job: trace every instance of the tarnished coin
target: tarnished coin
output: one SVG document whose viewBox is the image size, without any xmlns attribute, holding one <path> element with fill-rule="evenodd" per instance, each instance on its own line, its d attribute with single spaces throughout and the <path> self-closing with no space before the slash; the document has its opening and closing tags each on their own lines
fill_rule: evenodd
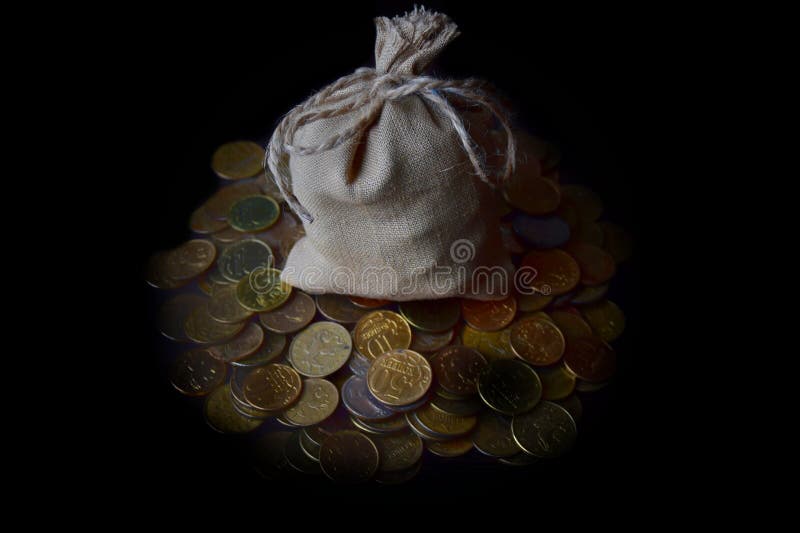
<svg viewBox="0 0 800 533">
<path fill-rule="evenodd" d="M 333 434 L 323 441 L 320 452 L 320 464 L 325 475 L 334 481 L 347 484 L 365 482 L 372 478 L 378 470 L 379 464 L 379 453 L 374 443 L 366 436 L 356 431 L 346 430 Z"/>
<path fill-rule="evenodd" d="M 355 323 L 370 311 L 366 309 L 360 308 L 351 302 L 347 296 L 335 294 L 320 294 L 315 297 L 318 310 L 324 316 L 328 319 L 337 322 L 345 324 Z"/>
<path fill-rule="evenodd" d="M 196 233 L 205 234 L 217 232 L 224 229 L 229 225 L 226 221 L 215 218 L 208 210 L 205 205 L 203 205 L 196 209 L 190 217 L 189 226 L 192 231 Z"/>
<path fill-rule="evenodd" d="M 409 324 L 396 312 L 381 310 L 371 312 L 360 319 L 356 325 L 353 336 L 356 349 L 364 356 L 373 361 L 378 357 L 392 350 L 409 348 L 411 343 L 411 330 Z"/>
<path fill-rule="evenodd" d="M 537 366 L 545 366 L 557 363 L 564 353 L 565 341 L 563 334 L 552 321 L 535 318 L 529 318 L 512 325 L 510 342 L 513 351 L 520 359 Z"/>
<path fill-rule="evenodd" d="M 352 349 L 352 343 L 350 335 L 344 327 L 333 322 L 324 321 L 314 323 L 296 335 L 289 348 L 288 359 L 292 366 L 301 374 L 308 377 L 323 377 L 332 374 L 344 366 L 350 356 Z"/>
<path fill-rule="evenodd" d="M 477 394 L 477 378 L 487 367 L 486 359 L 476 350 L 465 346 L 449 346 L 436 353 L 431 359 L 430 363 L 438 384 L 446 391 L 452 394 L 463 396 Z"/>
<path fill-rule="evenodd" d="M 431 404 L 430 403 L 413 413 L 415 418 L 427 432 L 437 437 L 444 438 L 450 438 L 464 435 L 474 429 L 478 418 L 474 416 L 460 416 L 447 413 L 443 411 Z"/>
<path fill-rule="evenodd" d="M 169 252 L 157 252 L 151 256 L 148 260 L 145 271 L 145 281 L 154 288 L 163 289 L 171 289 L 178 288 L 188 283 L 190 279 L 180 280 L 173 279 L 168 273 L 167 260 L 169 256 Z"/>
<path fill-rule="evenodd" d="M 394 433 L 408 429 L 408 424 L 404 416 L 400 415 L 396 415 L 390 418 L 382 420 L 367 420 L 354 417 L 351 417 L 352 424 L 357 428 L 370 434 L 383 435 Z"/>
<path fill-rule="evenodd" d="M 632 237 L 625 229 L 618 225 L 607 221 L 601 221 L 598 224 L 603 232 L 603 248 L 619 263 L 626 261 L 632 254 L 633 246 Z"/>
<path fill-rule="evenodd" d="M 541 382 L 535 371 L 529 366 L 519 360 L 498 360 L 491 363 L 488 370 L 480 376 L 478 383 L 478 389 L 480 396 L 489 407 L 502 414 L 513 415 L 529 411 L 541 400 L 542 388 Z"/>
<path fill-rule="evenodd" d="M 256 352 L 262 344 L 264 337 L 264 331 L 260 326 L 251 322 L 247 324 L 243 330 L 234 338 L 222 344 L 216 345 L 209 348 L 209 352 L 216 358 L 224 362 L 238 361 Z"/>
<path fill-rule="evenodd" d="M 506 457 L 510 457 L 522 451 L 513 438 L 511 428 L 511 421 L 496 413 L 488 411 L 481 414 L 478 420 L 477 426 L 472 438 L 473 438 L 474 447 L 480 452 L 488 456 L 497 458 Z"/>
<path fill-rule="evenodd" d="M 608 290 L 608 284 L 601 285 L 590 287 L 584 287 L 575 293 L 570 302 L 575 305 L 584 305 L 596 302 L 602 299 L 606 294 Z"/>
<path fill-rule="evenodd" d="M 372 363 L 367 376 L 367 382 L 370 393 L 379 401 L 389 406 L 405 406 L 421 400 L 429 390 L 432 380 L 432 371 L 430 365 L 426 359 L 418 353 L 405 349 L 398 349 L 385 354 L 379 357 Z"/>
<path fill-rule="evenodd" d="M 230 245 L 220 255 L 218 262 L 219 271 L 228 281 L 238 282 L 257 269 L 270 268 L 275 261 L 271 250 L 267 244 L 257 239 L 244 239 Z"/>
<path fill-rule="evenodd" d="M 563 334 L 565 338 L 578 338 L 587 337 L 592 335 L 592 329 L 588 323 L 578 314 L 563 310 L 554 310 L 549 314 L 552 320 Z"/>
<path fill-rule="evenodd" d="M 553 458 L 563 455 L 572 447 L 577 435 L 577 429 L 574 421 L 570 414 L 560 405 L 547 401 L 543 401 L 532 410 L 524 414 L 515 416 L 512 421 L 512 432 L 515 441 L 524 451 L 538 458 Z"/>
<path fill-rule="evenodd" d="M 194 309 L 204 304 L 208 299 L 197 294 L 187 293 L 178 295 L 163 304 L 158 313 L 157 320 L 158 327 L 163 335 L 172 340 L 184 342 L 189 340 L 186 334 L 184 326 L 188 317 Z"/>
<path fill-rule="evenodd" d="M 466 346 L 476 349 L 490 361 L 501 359 L 513 359 L 516 357 L 510 345 L 510 328 L 494 332 L 487 332 L 479 331 L 468 326 L 465 326 L 462 333 L 462 342 Z"/>
<path fill-rule="evenodd" d="M 509 204 L 531 215 L 542 215 L 551 213 L 558 208 L 561 198 L 559 187 L 549 179 L 538 177 L 528 177 L 521 175 L 515 175 L 506 181 L 503 191 L 504 197 Z"/>
<path fill-rule="evenodd" d="M 336 386 L 324 379 L 311 378 L 304 381 L 301 395 L 295 404 L 288 408 L 283 414 L 284 419 L 297 426 L 308 426 L 318 424 L 334 413 L 339 401 L 339 395 Z"/>
<path fill-rule="evenodd" d="M 253 312 L 243 307 L 239 302 L 236 295 L 236 285 L 215 285 L 212 290 L 212 295 L 208 305 L 208 311 L 212 318 L 220 322 L 229 324 L 241 322 L 252 316 Z"/>
<path fill-rule="evenodd" d="M 542 396 L 543 400 L 560 400 L 568 397 L 575 390 L 576 384 L 575 376 L 562 365 L 551 367 L 538 369 L 537 372 L 541 380 L 543 389 Z"/>
<path fill-rule="evenodd" d="M 527 267 L 529 273 L 533 274 L 532 279 L 521 280 L 529 287 L 542 294 L 556 296 L 568 293 L 576 287 L 581 278 L 581 270 L 575 259 L 564 251 L 557 249 L 552 250 L 539 250 L 528 252 L 521 262 L 521 268 Z"/>
<path fill-rule="evenodd" d="M 302 384 L 301 378 L 295 370 L 288 366 L 280 364 L 273 363 L 255 369 L 246 376 L 243 389 L 245 400 L 253 406 L 264 411 L 274 411 L 287 408 L 297 400 L 301 394 Z"/>
<path fill-rule="evenodd" d="M 424 444 L 428 450 L 435 455 L 446 458 L 458 457 L 466 454 L 473 449 L 472 439 L 467 437 L 443 441 L 428 441 Z"/>
<path fill-rule="evenodd" d="M 366 380 L 358 376 L 351 376 L 345 383 L 342 388 L 342 402 L 347 411 L 357 418 L 371 421 L 387 419 L 395 415 L 393 411 L 383 406 L 372 398 L 368 390 Z"/>
<path fill-rule="evenodd" d="M 209 198 L 205 204 L 207 211 L 214 217 L 220 219 L 225 219 L 233 204 L 240 199 L 249 196 L 256 195 L 261 193 L 260 187 L 256 180 L 250 180 L 225 186 L 219 189 Z"/>
<path fill-rule="evenodd" d="M 265 230 L 274 224 L 278 219 L 281 213 L 279 204 L 272 198 L 268 196 L 256 195 L 239 199 L 231 208 L 228 214 L 227 220 L 231 227 L 241 232 L 257 232 Z"/>
<path fill-rule="evenodd" d="M 202 396 L 209 393 L 224 381 L 226 373 L 225 363 L 215 360 L 207 350 L 197 349 L 186 351 L 179 355 L 172 365 L 170 371 L 170 380 L 172 384 L 179 392 L 191 396 Z"/>
<path fill-rule="evenodd" d="M 301 441 L 302 435 L 302 431 L 295 431 L 287 442 L 284 451 L 288 464 L 296 470 L 304 474 L 311 475 L 319 475 L 321 471 L 319 463 L 304 452 Z"/>
<path fill-rule="evenodd" d="M 412 301 L 402 302 L 399 305 L 400 314 L 407 320 L 410 325 L 422 331 L 433 332 L 442 332 L 451 329 L 457 325 L 459 321 L 461 313 L 461 308 L 459 300 L 451 298 L 452 299 Z"/>
<path fill-rule="evenodd" d="M 583 307 L 582 312 L 594 332 L 606 342 L 610 342 L 618 338 L 624 330 L 626 321 L 623 312 L 615 303 L 608 300 L 603 301 Z"/>
<path fill-rule="evenodd" d="M 583 243 L 571 243 L 564 248 L 578 263 L 581 271 L 581 282 L 585 285 L 590 286 L 606 284 L 614 275 L 616 270 L 616 264 L 612 256 L 597 246 Z"/>
<path fill-rule="evenodd" d="M 485 301 L 466 299 L 462 299 L 461 304 L 464 319 L 469 326 L 480 331 L 497 331 L 502 329 L 509 325 L 516 315 L 517 307 L 516 298 L 512 295 L 510 295 L 503 300 L 489 301 Z"/>
<path fill-rule="evenodd" d="M 514 232 L 518 235 L 526 242 L 535 248 L 544 249 L 555 248 L 564 245 L 570 240 L 571 234 L 570 228 L 566 221 L 557 216 L 534 216 L 523 213 L 516 213 L 513 220 L 513 226 Z"/>
<path fill-rule="evenodd" d="M 265 365 L 275 360 L 282 354 L 287 343 L 287 338 L 283 335 L 271 333 L 265 335 L 264 341 L 258 350 L 250 355 L 238 360 L 230 361 L 233 366 L 252 368 Z"/>
<path fill-rule="evenodd" d="M 613 348 L 599 337 L 594 336 L 590 337 L 568 340 L 564 356 L 565 367 L 582 380 L 592 383 L 600 383 L 608 381 L 616 371 L 616 354 Z"/>
<path fill-rule="evenodd" d="M 437 333 L 427 332 L 416 330 L 412 330 L 412 341 L 410 349 L 421 353 L 428 353 L 438 351 L 452 342 L 455 330 L 451 329 L 446 331 Z"/>
<path fill-rule="evenodd" d="M 292 286 L 280 280 L 281 272 L 276 269 L 260 267 L 254 270 L 236 285 L 236 299 L 243 308 L 256 312 L 263 312 L 270 311 L 284 304 L 289 298 L 292 292 Z"/>
<path fill-rule="evenodd" d="M 217 148 L 212 157 L 211 166 L 214 172 L 223 179 L 236 180 L 254 177 L 264 169 L 263 163 L 265 155 L 264 149 L 256 143 L 249 141 L 236 141 L 226 143 Z"/>
<path fill-rule="evenodd" d="M 166 256 L 166 275 L 170 278 L 176 280 L 184 280 L 193 278 L 205 271 L 212 265 L 216 255 L 216 248 L 212 242 L 204 239 L 193 239 L 168 252 Z"/>
<path fill-rule="evenodd" d="M 390 301 L 383 299 L 376 299 L 364 297 L 356 296 L 349 296 L 349 300 L 355 305 L 362 308 L 369 309 L 373 309 L 377 308 L 382 307 L 390 303 Z"/>
<path fill-rule="evenodd" d="M 413 466 L 421 459 L 423 451 L 423 444 L 420 438 L 412 432 L 406 431 L 406 432 L 374 438 L 373 442 L 377 448 L 379 453 L 379 471 L 384 472 L 394 472 L 404 470 Z"/>
<path fill-rule="evenodd" d="M 259 427 L 264 421 L 246 417 L 242 415 L 235 410 L 232 402 L 230 388 L 227 384 L 213 391 L 207 398 L 204 405 L 204 414 L 207 422 L 211 428 L 221 433 L 237 434 L 248 433 Z"/>
<path fill-rule="evenodd" d="M 561 192 L 565 200 L 575 207 L 581 219 L 587 221 L 595 221 L 602 215 L 603 209 L 602 201 L 596 194 L 586 187 L 578 185 L 565 185 L 561 187 Z"/>
<path fill-rule="evenodd" d="M 299 291 L 293 291 L 291 296 L 285 303 L 275 310 L 259 314 L 259 320 L 266 329 L 273 332 L 284 334 L 293 333 L 300 330 L 308 325 L 313 319 L 316 313 L 316 308 L 314 300 L 306 293 Z"/>
<path fill-rule="evenodd" d="M 185 322 L 184 327 L 187 337 L 194 342 L 201 344 L 217 343 L 222 342 L 238 334 L 244 327 L 246 323 L 224 324 L 213 319 L 210 315 L 206 304 L 201 304 L 189 315 Z"/>
<path fill-rule="evenodd" d="M 484 409 L 484 403 L 477 397 L 473 397 L 462 399 L 455 399 L 445 398 L 436 393 L 431 400 L 431 404 L 435 406 L 444 412 L 458 416 L 471 416 L 475 415 Z"/>
<path fill-rule="evenodd" d="M 518 308 L 520 312 L 532 312 L 542 310 L 553 301 L 553 296 L 545 295 L 535 292 L 531 294 L 523 294 L 517 295 Z"/>
</svg>

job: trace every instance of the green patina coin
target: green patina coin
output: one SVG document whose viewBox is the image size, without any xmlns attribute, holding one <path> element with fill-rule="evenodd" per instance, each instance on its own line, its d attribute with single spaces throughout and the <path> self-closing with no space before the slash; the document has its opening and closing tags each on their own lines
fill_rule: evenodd
<svg viewBox="0 0 800 533">
<path fill-rule="evenodd" d="M 264 230 L 273 225 L 278 219 L 280 215 L 280 206 L 274 199 L 268 196 L 257 195 L 243 198 L 234 203 L 229 212 L 227 219 L 231 227 L 241 232 L 256 232 Z"/>
</svg>

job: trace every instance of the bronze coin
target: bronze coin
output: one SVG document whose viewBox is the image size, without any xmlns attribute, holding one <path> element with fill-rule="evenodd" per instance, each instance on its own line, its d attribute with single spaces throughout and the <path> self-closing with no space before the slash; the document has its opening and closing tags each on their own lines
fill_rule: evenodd
<svg viewBox="0 0 800 533">
<path fill-rule="evenodd" d="M 170 379 L 173 386 L 180 392 L 189 396 L 202 396 L 208 394 L 224 381 L 226 374 L 225 364 L 213 358 L 207 349 L 194 349 L 181 353 L 171 366 Z"/>
<path fill-rule="evenodd" d="M 237 336 L 223 344 L 213 346 L 208 349 L 211 355 L 224 362 L 238 361 L 256 352 L 262 344 L 264 339 L 264 330 L 258 325 L 251 322 Z"/>
<path fill-rule="evenodd" d="M 477 378 L 487 367 L 486 359 L 476 350 L 465 346 L 449 346 L 439 351 L 431 358 L 430 363 L 439 386 L 449 393 L 462 396 L 477 394 Z"/>
<path fill-rule="evenodd" d="M 245 400 L 253 406 L 264 411 L 274 411 L 288 407 L 294 403 L 299 397 L 302 389 L 302 382 L 298 373 L 292 368 L 286 365 L 273 363 L 255 369 L 246 376 L 243 389 Z"/>
<path fill-rule="evenodd" d="M 590 286 L 601 285 L 607 282 L 614 276 L 616 269 L 616 263 L 610 254 L 598 247 L 590 244 L 580 243 L 571 243 L 565 248 L 568 253 L 573 256 L 579 265 L 581 272 L 581 282 L 585 285 Z"/>
<path fill-rule="evenodd" d="M 383 299 L 375 299 L 363 297 L 355 296 L 349 296 L 350 301 L 355 305 L 362 308 L 369 309 L 373 309 L 377 308 L 382 307 L 390 303 L 390 301 Z"/>
<path fill-rule="evenodd" d="M 502 329 L 511 323 L 516 314 L 517 308 L 516 300 L 513 295 L 510 295 L 502 300 L 486 301 L 462 299 L 461 304 L 463 316 L 468 325 L 480 331 L 497 331 Z"/>
<path fill-rule="evenodd" d="M 513 415 L 529 411 L 541 400 L 542 388 L 541 382 L 535 371 L 529 365 L 517 360 L 501 360 L 492 361 L 487 371 L 482 374 L 478 381 L 478 389 L 480 396 L 486 405 L 502 414 Z"/>
<path fill-rule="evenodd" d="M 335 294 L 321 294 L 316 296 L 316 301 L 317 307 L 321 314 L 330 320 L 345 324 L 355 323 L 370 311 L 369 310 L 361 308 L 352 303 L 347 296 Z"/>
<path fill-rule="evenodd" d="M 521 321 L 512 326 L 510 340 L 512 349 L 517 356 L 528 363 L 538 366 L 545 366 L 553 364 L 559 361 L 564 352 L 565 340 L 563 335 L 556 325 L 550 321 L 536 318 L 530 318 Z"/>
<path fill-rule="evenodd" d="M 599 337 L 593 336 L 585 338 L 567 339 L 564 361 L 567 368 L 580 379 L 592 383 L 600 383 L 608 381 L 616 371 L 616 353 L 613 348 Z"/>
<path fill-rule="evenodd" d="M 528 253 L 522 260 L 517 276 L 519 282 L 541 294 L 557 296 L 568 293 L 576 287 L 581 278 L 581 271 L 578 263 L 570 254 L 558 249 L 551 250 L 535 250 Z"/>
<path fill-rule="evenodd" d="M 298 290 L 293 292 L 288 301 L 275 310 L 264 312 L 259 314 L 259 320 L 264 327 L 268 330 L 276 333 L 285 334 L 297 332 L 308 325 L 313 319 L 316 313 L 316 308 L 314 300 L 307 294 Z"/>
</svg>

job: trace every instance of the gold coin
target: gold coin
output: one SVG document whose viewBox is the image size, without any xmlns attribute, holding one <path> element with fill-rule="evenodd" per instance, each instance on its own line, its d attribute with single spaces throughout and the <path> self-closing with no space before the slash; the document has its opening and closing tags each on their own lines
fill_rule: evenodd
<svg viewBox="0 0 800 533">
<path fill-rule="evenodd" d="M 231 208 L 228 214 L 227 220 L 231 227 L 241 232 L 257 232 L 262 231 L 274 225 L 280 216 L 281 212 L 279 204 L 272 197 L 261 195 L 255 195 L 239 199 Z"/>
<path fill-rule="evenodd" d="M 266 329 L 273 332 L 285 334 L 296 332 L 307 326 L 313 319 L 316 312 L 316 308 L 314 300 L 306 293 L 299 291 L 293 291 L 293 293 L 286 303 L 275 310 L 259 314 L 259 320 Z"/>
<path fill-rule="evenodd" d="M 473 430 L 477 422 L 477 417 L 473 416 L 462 416 L 454 415 L 445 412 L 431 404 L 427 405 L 415 411 L 414 415 L 423 428 L 433 435 L 442 438 L 448 438 L 461 436 Z"/>
<path fill-rule="evenodd" d="M 502 329 L 509 325 L 515 317 L 517 309 L 517 302 L 512 294 L 502 300 L 486 301 L 466 299 L 462 299 L 461 304 L 463 316 L 468 325 L 476 329 L 483 331 L 497 331 Z"/>
<path fill-rule="evenodd" d="M 195 308 L 206 303 L 207 299 L 199 295 L 190 293 L 184 293 L 176 296 L 163 304 L 158 313 L 157 322 L 159 329 L 164 336 L 172 340 L 184 342 L 190 340 L 186 335 L 184 326 L 187 318 Z"/>
<path fill-rule="evenodd" d="M 205 205 L 203 205 L 196 209 L 190 217 L 189 226 L 191 230 L 196 233 L 205 234 L 217 232 L 222 230 L 229 226 L 225 220 L 220 220 L 211 215 Z"/>
<path fill-rule="evenodd" d="M 271 250 L 267 244 L 257 239 L 245 239 L 232 244 L 221 253 L 218 263 L 219 270 L 223 277 L 232 282 L 238 282 L 257 270 L 271 267 L 274 262 L 274 258 Z"/>
<path fill-rule="evenodd" d="M 603 247 L 615 260 L 618 263 L 625 261 L 632 255 L 633 246 L 632 237 L 625 229 L 618 225 L 607 221 L 602 221 L 598 223 L 603 232 Z"/>
<path fill-rule="evenodd" d="M 238 283 L 236 287 L 236 297 L 242 307 L 255 312 L 264 312 L 272 310 L 280 306 L 287 301 L 292 291 L 292 287 L 286 283 L 280 280 L 280 271 L 275 269 L 261 267 L 256 269 Z"/>
<path fill-rule="evenodd" d="M 561 200 L 561 194 L 557 185 L 550 180 L 540 177 L 532 177 L 516 174 L 506 181 L 503 191 L 504 197 L 509 204 L 531 215 L 543 215 L 551 213 L 557 209 Z"/>
<path fill-rule="evenodd" d="M 379 464 L 379 454 L 376 446 L 368 437 L 354 430 L 345 430 L 333 434 L 326 438 L 322 443 L 320 451 L 320 465 L 324 474 L 334 481 L 347 484 L 365 482 L 372 478 L 378 470 Z"/>
<path fill-rule="evenodd" d="M 264 341 L 259 349 L 254 353 L 242 359 L 230 362 L 232 365 L 238 367 L 252 367 L 263 366 L 275 360 L 282 354 L 287 342 L 285 335 L 271 333 L 266 335 Z"/>
<path fill-rule="evenodd" d="M 433 300 L 424 300 L 401 302 L 399 305 L 400 314 L 407 320 L 410 325 L 420 330 L 430 332 L 441 332 L 451 329 L 458 324 L 461 313 L 461 308 L 459 300 L 450 298 L 451 299 Z"/>
<path fill-rule="evenodd" d="M 377 447 L 379 454 L 379 471 L 384 472 L 394 472 L 404 470 L 413 466 L 421 459 L 423 451 L 423 444 L 418 435 L 407 431 L 402 433 L 373 438 L 373 442 Z"/>
<path fill-rule="evenodd" d="M 601 200 L 596 194 L 586 187 L 578 185 L 566 185 L 561 187 L 561 192 L 566 201 L 573 205 L 578 212 L 579 217 L 585 221 L 595 221 L 602 215 L 603 209 L 603 205 Z"/>
<path fill-rule="evenodd" d="M 264 149 L 256 143 L 249 141 L 234 141 L 222 145 L 213 153 L 211 164 L 213 171 L 220 177 L 224 179 L 235 180 L 250 178 L 256 175 L 264 169 L 263 163 L 265 155 Z"/>
<path fill-rule="evenodd" d="M 344 327 L 334 322 L 322 321 L 314 323 L 296 335 L 289 348 L 288 359 L 292 366 L 301 374 L 308 377 L 323 377 L 332 374 L 345 365 L 352 351 L 352 343 L 350 335 Z"/>
<path fill-rule="evenodd" d="M 203 396 L 210 392 L 224 381 L 226 373 L 226 367 L 223 363 L 214 359 L 208 351 L 199 349 L 186 351 L 179 355 L 171 367 L 170 376 L 171 383 L 179 392 L 191 396 Z"/>
<path fill-rule="evenodd" d="M 260 326 L 251 322 L 246 325 L 242 332 L 232 339 L 222 344 L 216 345 L 209 348 L 209 352 L 216 358 L 224 362 L 230 362 L 242 359 L 256 352 L 263 342 L 264 338 L 264 331 Z"/>
<path fill-rule="evenodd" d="M 183 244 L 177 248 L 167 253 L 166 260 L 166 272 L 169 277 L 175 280 L 182 280 L 194 278 L 209 268 L 216 257 L 216 249 L 213 243 L 204 239 L 194 239 Z"/>
<path fill-rule="evenodd" d="M 551 319 L 563 334 L 565 338 L 579 338 L 591 336 L 593 333 L 590 326 L 579 314 L 567 311 L 555 310 L 550 313 Z"/>
<path fill-rule="evenodd" d="M 398 349 L 385 354 L 374 360 L 367 373 L 367 382 L 369 390 L 376 399 L 388 406 L 406 406 L 414 403 L 421 399 L 429 390 L 432 380 L 432 371 L 430 365 L 426 359 L 418 353 L 405 349 Z"/>
<path fill-rule="evenodd" d="M 490 332 L 484 332 L 465 326 L 462 333 L 462 342 L 466 346 L 476 349 L 490 361 L 502 359 L 513 359 L 516 357 L 510 345 L 510 338 L 511 328 L 506 328 L 500 331 Z"/>
<path fill-rule="evenodd" d="M 570 255 L 559 249 L 551 250 L 535 250 L 528 253 L 521 262 L 521 268 L 525 267 L 535 274 L 532 281 L 526 282 L 528 286 L 543 294 L 558 296 L 569 292 L 576 287 L 581 278 L 581 271 L 577 261 Z"/>
<path fill-rule="evenodd" d="M 431 359 L 430 363 L 439 386 L 449 393 L 460 396 L 469 396 L 477 393 L 477 378 L 485 369 L 487 365 L 486 359 L 476 350 L 465 346 L 449 346 L 436 353 Z"/>
<path fill-rule="evenodd" d="M 522 450 L 538 458 L 553 458 L 563 455 L 572 447 L 577 435 L 577 429 L 574 421 L 569 413 L 561 406 L 552 402 L 544 401 L 527 413 L 515 416 L 512 421 L 512 431 L 514 439 Z"/>
<path fill-rule="evenodd" d="M 542 388 L 541 382 L 535 371 L 529 366 L 519 360 L 498 360 L 491 363 L 488 370 L 479 377 L 478 384 L 479 395 L 487 406 L 502 414 L 513 415 L 529 411 L 541 400 Z"/>
<path fill-rule="evenodd" d="M 612 256 L 599 247 L 583 243 L 570 243 L 564 249 L 578 262 L 581 273 L 581 282 L 585 285 L 589 286 L 602 285 L 609 281 L 614 275 L 616 271 L 616 264 Z"/>
<path fill-rule="evenodd" d="M 323 379 L 311 378 L 304 381 L 301 394 L 297 402 L 283 413 L 283 418 L 296 426 L 303 427 L 318 424 L 333 414 L 339 402 L 338 388 L 329 381 Z"/>
<path fill-rule="evenodd" d="M 473 443 L 471 438 L 464 437 L 445 441 L 427 441 L 425 444 L 428 450 L 435 455 L 446 458 L 451 458 L 464 455 L 470 451 L 473 447 Z"/>
<path fill-rule="evenodd" d="M 437 351 L 445 347 L 453 340 L 454 334 L 453 329 L 438 333 L 427 332 L 416 330 L 412 330 L 412 342 L 410 348 L 411 350 L 422 353 L 428 353 Z"/>
<path fill-rule="evenodd" d="M 545 400 L 560 400 L 568 397 L 575 390 L 576 384 L 576 377 L 562 365 L 546 368 L 540 368 L 537 372 L 542 383 L 542 398 Z"/>
<path fill-rule="evenodd" d="M 355 323 L 368 313 L 368 310 L 360 308 L 351 302 L 347 296 L 336 294 L 320 294 L 315 297 L 318 310 L 324 316 L 328 319 L 337 322 L 346 324 Z"/>
<path fill-rule="evenodd" d="M 302 382 L 300 377 L 294 369 L 286 365 L 273 363 L 265 366 L 258 367 L 248 374 L 244 381 L 243 392 L 246 401 L 256 408 L 266 411 L 274 411 L 287 408 L 297 400 L 302 390 Z"/>
<path fill-rule="evenodd" d="M 626 322 L 625 316 L 620 309 L 613 301 L 606 300 L 583 307 L 582 312 L 591 327 L 603 341 L 610 342 L 618 338 L 624 330 Z"/>
<path fill-rule="evenodd" d="M 372 361 L 378 357 L 392 350 L 409 348 L 411 343 L 411 330 L 409 325 L 401 316 L 393 311 L 372 311 L 359 320 L 354 330 L 354 336 L 355 346 L 359 353 Z"/>
<path fill-rule="evenodd" d="M 533 365 L 540 366 L 546 366 L 558 362 L 564 353 L 565 339 L 558 327 L 550 321 L 535 318 L 521 321 L 512 326 L 510 340 L 512 349 L 519 358 Z"/>
<path fill-rule="evenodd" d="M 259 427 L 264 421 L 253 419 L 244 416 L 237 412 L 234 408 L 229 385 L 225 385 L 218 388 L 209 395 L 204 405 L 204 414 L 207 422 L 211 428 L 221 433 L 238 434 L 248 433 Z"/>
<path fill-rule="evenodd" d="M 215 285 L 212 290 L 212 296 L 208 304 L 208 311 L 212 318 L 220 322 L 229 324 L 241 322 L 252 316 L 253 312 L 243 307 L 239 302 L 236 296 L 236 285 Z"/>
<path fill-rule="evenodd" d="M 207 305 L 203 304 L 198 306 L 187 318 L 184 326 L 187 337 L 194 342 L 201 344 L 206 344 L 223 342 L 239 333 L 244 327 L 245 323 L 230 324 L 226 324 L 216 321 L 209 314 Z"/>
<path fill-rule="evenodd" d="M 522 312 L 532 312 L 542 310 L 553 301 L 553 296 L 549 295 L 544 295 L 540 293 L 534 293 L 532 294 L 521 294 L 516 297 L 518 305 L 518 309 Z"/>
<path fill-rule="evenodd" d="M 168 273 L 167 260 L 169 256 L 169 252 L 157 252 L 151 256 L 148 260 L 145 271 L 145 281 L 154 288 L 161 289 L 171 289 L 178 288 L 188 283 L 190 279 L 180 280 L 173 279 Z"/>
<path fill-rule="evenodd" d="M 511 427 L 511 421 L 496 413 L 487 411 L 480 415 L 475 432 L 473 434 L 473 442 L 474 446 L 477 450 L 485 455 L 496 458 L 510 457 L 522 451 L 513 438 Z"/>
</svg>

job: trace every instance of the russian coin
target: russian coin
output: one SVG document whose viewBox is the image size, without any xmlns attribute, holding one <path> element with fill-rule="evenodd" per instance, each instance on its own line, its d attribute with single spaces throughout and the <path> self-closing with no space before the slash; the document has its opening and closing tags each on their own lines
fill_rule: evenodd
<svg viewBox="0 0 800 533">
<path fill-rule="evenodd" d="M 296 335 L 289 348 L 288 359 L 291 365 L 301 374 L 308 377 L 323 377 L 332 374 L 345 365 L 352 351 L 352 343 L 350 335 L 344 327 L 333 322 L 322 321 L 314 323 Z"/>
</svg>

